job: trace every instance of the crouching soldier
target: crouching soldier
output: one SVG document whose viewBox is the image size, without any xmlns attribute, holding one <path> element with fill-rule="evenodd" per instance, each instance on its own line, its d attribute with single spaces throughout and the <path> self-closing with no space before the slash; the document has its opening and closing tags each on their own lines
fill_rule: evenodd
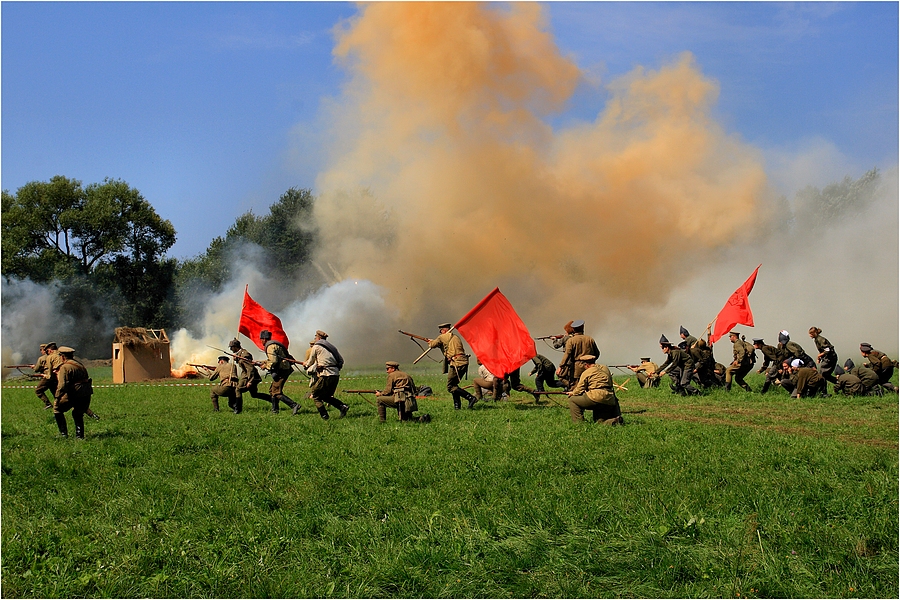
<svg viewBox="0 0 900 600">
<path fill-rule="evenodd" d="M 74 360 L 74 350 L 70 347 L 64 346 L 57 349 L 63 362 L 56 371 L 57 386 L 55 392 L 55 401 L 53 405 L 53 412 L 61 437 L 68 437 L 68 433 L 65 412 L 71 409 L 75 428 L 75 434 L 77 439 L 84 439 L 84 415 L 89 409 L 92 393 L 92 383 L 87 370 L 81 362 Z"/>
<path fill-rule="evenodd" d="M 418 410 L 416 399 L 416 387 L 412 378 L 406 373 L 399 370 L 399 363 L 392 361 L 386 362 L 387 379 L 384 391 L 376 391 L 379 422 L 386 422 L 387 407 L 397 409 L 400 421 L 414 421 L 422 423 L 427 423 L 431 421 L 431 414 L 425 414 L 417 417 L 412 414 Z"/>
<path fill-rule="evenodd" d="M 614 392 L 612 376 L 607 366 L 595 364 L 597 356 L 591 355 L 582 355 L 576 358 L 586 366 L 573 390 L 567 393 L 571 419 L 574 422 L 584 422 L 584 410 L 593 410 L 593 422 L 603 421 L 604 424 L 613 425 L 624 424 L 618 400 Z"/>
<path fill-rule="evenodd" d="M 236 387 L 238 380 L 235 371 L 234 365 L 229 363 L 229 357 L 225 356 L 219 356 L 217 367 L 209 376 L 209 381 L 214 381 L 219 380 L 219 384 L 212 387 L 210 391 L 210 395 L 214 412 L 219 412 L 219 397 L 223 397 L 227 398 L 228 404 L 235 414 L 240 413 L 236 400 Z"/>
</svg>

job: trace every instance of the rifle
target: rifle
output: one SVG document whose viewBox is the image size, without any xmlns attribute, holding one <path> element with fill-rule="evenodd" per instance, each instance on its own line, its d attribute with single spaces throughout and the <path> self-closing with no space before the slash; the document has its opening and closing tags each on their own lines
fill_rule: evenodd
<svg viewBox="0 0 900 600">
<path fill-rule="evenodd" d="M 26 364 L 28 365 L 6 365 L 2 368 L 11 369 L 15 369 L 24 376 L 30 379 L 40 379 L 44 376 L 37 373 L 26 373 L 22 370 L 23 368 L 34 369 L 35 365 Z"/>
<path fill-rule="evenodd" d="M 4 365 L 3 368 L 8 369 L 19 369 L 23 368 L 34 369 L 35 365 L 31 364 L 23 364 L 21 365 Z"/>
<path fill-rule="evenodd" d="M 213 371 L 218 367 L 207 365 L 201 364 L 185 363 L 189 366 L 199 369 L 203 369 L 211 371 Z"/>
<path fill-rule="evenodd" d="M 411 338 L 420 340 L 428 342 L 428 338 L 415 334 L 403 331 L 404 330 L 397 330 L 402 334 L 408 336 Z"/>
<path fill-rule="evenodd" d="M 345 393 L 356 393 L 367 402 L 371 405 L 376 407 L 378 406 L 363 395 L 365 394 L 376 394 L 379 390 L 363 389 L 358 390 L 354 389 L 349 389 L 347 390 L 341 390 Z"/>
<path fill-rule="evenodd" d="M 559 335 L 554 335 L 535 337 L 532 339 L 539 340 L 560 339 L 565 336 L 561 334 Z"/>
</svg>

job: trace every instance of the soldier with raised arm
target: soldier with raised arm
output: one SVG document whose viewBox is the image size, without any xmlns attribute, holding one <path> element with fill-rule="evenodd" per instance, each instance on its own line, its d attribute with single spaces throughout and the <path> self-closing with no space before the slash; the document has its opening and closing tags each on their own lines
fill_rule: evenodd
<svg viewBox="0 0 900 600">
<path fill-rule="evenodd" d="M 447 368 L 447 389 L 453 399 L 454 409 L 459 410 L 461 406 L 461 399 L 465 398 L 468 402 L 468 408 L 472 409 L 477 401 L 476 397 L 460 387 L 460 382 L 466 377 L 468 366 L 468 356 L 465 352 L 465 348 L 460 338 L 451 330 L 452 326 L 449 322 L 438 325 L 440 334 L 436 339 L 425 338 L 429 348 L 440 348 L 445 356 Z"/>
</svg>

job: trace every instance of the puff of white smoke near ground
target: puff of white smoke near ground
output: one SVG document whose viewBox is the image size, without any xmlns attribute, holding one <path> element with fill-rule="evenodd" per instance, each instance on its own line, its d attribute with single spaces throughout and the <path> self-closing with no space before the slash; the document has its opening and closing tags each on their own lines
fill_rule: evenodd
<svg viewBox="0 0 900 600">
<path fill-rule="evenodd" d="M 8 277 L 2 277 L 2 323 L 0 327 L 2 334 L 2 348 L 3 364 L 30 364 L 35 362 L 40 354 L 39 344 L 54 341 L 61 345 L 66 344 L 66 339 L 70 339 L 76 325 L 73 318 L 62 313 L 59 301 L 60 288 L 58 283 L 42 285 L 31 281 Z M 3 369 L 1 374 L 4 379 L 10 374 L 11 370 Z"/>
</svg>

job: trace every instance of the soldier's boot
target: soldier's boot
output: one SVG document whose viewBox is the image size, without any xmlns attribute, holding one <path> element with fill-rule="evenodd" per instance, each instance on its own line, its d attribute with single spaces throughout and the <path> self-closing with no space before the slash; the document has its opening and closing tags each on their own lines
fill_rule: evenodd
<svg viewBox="0 0 900 600">
<path fill-rule="evenodd" d="M 379 422 L 383 423 L 386 422 L 386 406 L 378 402 L 377 407 L 377 411 L 379 419 Z"/>
<path fill-rule="evenodd" d="M 92 419 L 98 421 L 100 420 L 100 416 L 95 413 L 90 409 L 87 409 L 85 412 L 86 415 Z"/>
<path fill-rule="evenodd" d="M 297 414 L 300 408 L 299 403 L 295 402 L 290 398 L 283 394 L 278 394 L 274 402 L 280 401 L 287 405 L 292 411 L 292 416 Z"/>
<path fill-rule="evenodd" d="M 220 410 L 218 398 L 213 398 L 212 401 L 213 411 L 215 412 L 219 412 Z"/>
<path fill-rule="evenodd" d="M 346 416 L 349 409 L 349 405 L 343 403 L 338 406 L 339 410 L 340 413 L 339 418 L 343 418 Z"/>
<path fill-rule="evenodd" d="M 243 405 L 243 401 L 242 396 L 239 396 L 235 398 L 234 404 L 234 408 L 233 410 L 234 414 L 240 414 L 242 411 Z"/>
<path fill-rule="evenodd" d="M 468 392 L 462 389 L 462 396 L 466 398 L 468 402 L 468 408 L 471 409 L 473 408 L 478 400 L 475 396 Z"/>
<path fill-rule="evenodd" d="M 455 393 L 454 395 L 453 393 L 453 405 L 455 410 L 460 410 L 461 408 L 461 399 L 459 394 Z"/>
<path fill-rule="evenodd" d="M 739 384 L 745 391 L 753 393 L 752 392 L 752 390 L 749 385 L 745 382 L 742 382 Z"/>
<path fill-rule="evenodd" d="M 732 385 L 730 381 L 729 381 L 725 383 L 725 391 L 729 391 L 730 393 L 731 387 Z"/>
<path fill-rule="evenodd" d="M 54 414 L 55 419 L 58 427 L 60 437 L 67 438 L 68 434 L 67 422 L 64 414 Z"/>
<path fill-rule="evenodd" d="M 329 415 L 326 408 L 323 406 L 317 408 L 320 415 L 323 420 L 327 420 L 329 419 Z"/>
<path fill-rule="evenodd" d="M 77 414 L 73 412 L 73 419 L 75 426 L 75 435 L 76 439 L 84 439 L 85 435 L 84 425 L 83 414 L 79 413 Z"/>
<path fill-rule="evenodd" d="M 272 396 L 271 399 L 271 404 L 272 406 L 271 413 L 275 414 L 279 413 L 279 401 L 278 396 Z"/>
<path fill-rule="evenodd" d="M 39 393 L 38 396 L 41 400 L 43 402 L 44 408 L 44 409 L 48 409 L 52 408 L 52 404 L 48 399 L 45 392 L 44 394 L 43 391 L 40 395 Z"/>
<path fill-rule="evenodd" d="M 771 381 L 767 380 L 766 380 L 763 385 L 762 389 L 761 390 L 761 394 L 765 394 L 768 390 L 771 385 Z"/>
</svg>

